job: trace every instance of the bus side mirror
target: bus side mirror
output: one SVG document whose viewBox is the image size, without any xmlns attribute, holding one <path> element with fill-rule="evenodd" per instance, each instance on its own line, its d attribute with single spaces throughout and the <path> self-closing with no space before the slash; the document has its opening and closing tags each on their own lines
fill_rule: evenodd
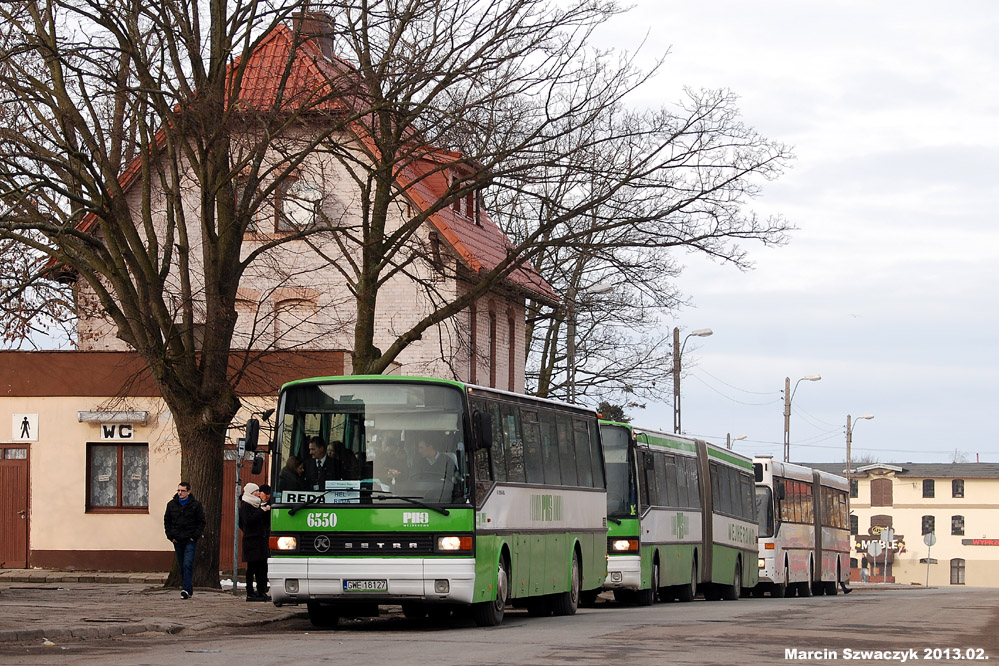
<svg viewBox="0 0 999 666">
<path fill-rule="evenodd" d="M 492 421 L 491 416 L 488 412 L 477 410 L 472 413 L 472 423 L 475 449 L 491 449 L 493 444 L 492 435 Z"/>
<path fill-rule="evenodd" d="M 785 486 L 783 482 L 779 481 L 776 486 L 776 492 L 778 500 L 784 500 L 786 496 Z"/>
<path fill-rule="evenodd" d="M 251 418 L 246 422 L 245 431 L 245 450 L 251 452 L 255 451 L 258 447 L 259 429 L 259 422 L 256 418 Z"/>
<path fill-rule="evenodd" d="M 260 455 L 256 455 L 254 458 L 251 469 L 251 474 L 256 475 L 260 474 L 263 470 L 264 462 L 264 458 Z"/>
</svg>

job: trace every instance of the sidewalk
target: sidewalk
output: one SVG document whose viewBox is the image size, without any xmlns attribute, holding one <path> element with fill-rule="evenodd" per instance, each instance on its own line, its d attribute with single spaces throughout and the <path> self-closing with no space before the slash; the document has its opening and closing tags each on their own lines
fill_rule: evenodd
<svg viewBox="0 0 999 666">
<path fill-rule="evenodd" d="M 227 591 L 197 588 L 191 600 L 180 599 L 179 589 L 163 588 L 167 573 L 76 572 L 31 569 L 27 570 L 0 570 L 0 643 L 43 642 L 47 640 L 55 643 L 150 632 L 174 633 L 224 627 L 258 626 L 293 617 L 305 612 L 304 607 L 289 606 L 277 607 L 270 603 L 247 603 L 244 596 L 233 596 L 231 588 Z"/>
</svg>

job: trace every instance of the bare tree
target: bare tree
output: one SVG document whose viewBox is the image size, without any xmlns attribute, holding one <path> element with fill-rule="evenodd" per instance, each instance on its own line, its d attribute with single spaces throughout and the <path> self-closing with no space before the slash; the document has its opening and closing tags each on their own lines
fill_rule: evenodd
<svg viewBox="0 0 999 666">
<path fill-rule="evenodd" d="M 777 176 L 788 157 L 784 147 L 763 140 L 739 125 L 729 95 L 695 94 L 680 112 L 629 113 L 624 99 L 648 79 L 627 60 L 587 48 L 591 31 L 621 10 L 610 0 L 456 0 L 231 1 L 94 3 L 83 0 L 46 0 L 2 3 L 0 15 L 7 27 L 0 52 L 0 237 L 49 260 L 25 277 L 28 283 L 56 269 L 73 279 L 74 310 L 93 321 L 106 317 L 115 334 L 145 360 L 176 422 L 183 456 L 182 472 L 199 490 L 211 521 L 196 569 L 197 585 L 217 584 L 223 437 L 239 406 L 238 384 L 259 357 L 261 339 L 308 344 L 324 333 L 293 293 L 275 313 L 240 312 L 241 303 L 269 297 L 241 295 L 240 284 L 251 275 L 271 278 L 267 292 L 305 289 L 300 276 L 337 273 L 340 282 L 326 308 L 336 314 L 331 325 L 349 328 L 354 373 L 381 373 L 432 326 L 456 327 L 451 319 L 497 286 L 523 277 L 525 261 L 552 268 L 564 262 L 558 247 L 581 249 L 566 282 L 578 291 L 592 271 L 631 268 L 638 285 L 643 251 L 684 245 L 739 263 L 743 256 L 727 244 L 736 239 L 778 240 L 786 226 L 739 216 L 740 198 L 752 192 L 752 178 Z M 496 192 L 496 209 L 514 241 L 486 262 L 458 261 L 444 242 L 439 261 L 428 244 L 427 221 L 460 205 L 474 225 L 492 224 L 482 211 L 486 187 Z M 384 350 L 375 345 L 379 293 L 391 280 L 419 280 L 430 304 L 415 321 L 400 323 Z M 661 285 L 647 276 L 633 307 L 664 300 Z M 339 180 L 349 202 L 308 189 L 313 173 L 317 181 Z M 427 277 L 427 270 L 443 272 L 458 287 L 443 288 Z"/>
</svg>

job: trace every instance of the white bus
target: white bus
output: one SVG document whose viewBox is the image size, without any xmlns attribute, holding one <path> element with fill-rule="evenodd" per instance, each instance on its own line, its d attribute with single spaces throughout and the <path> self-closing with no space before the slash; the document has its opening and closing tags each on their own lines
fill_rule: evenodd
<svg viewBox="0 0 999 666">
<path fill-rule="evenodd" d="M 845 478 L 799 465 L 775 461 L 771 456 L 754 458 L 757 509 L 759 520 L 759 584 L 753 594 L 759 597 L 768 590 L 772 597 L 809 596 L 813 594 L 837 594 L 839 583 L 849 578 L 850 535 L 847 494 L 849 487 Z"/>
</svg>

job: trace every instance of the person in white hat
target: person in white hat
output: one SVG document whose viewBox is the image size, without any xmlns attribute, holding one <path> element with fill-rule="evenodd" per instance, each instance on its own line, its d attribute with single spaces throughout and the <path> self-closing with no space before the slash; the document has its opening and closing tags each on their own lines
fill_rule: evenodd
<svg viewBox="0 0 999 666">
<path fill-rule="evenodd" d="M 270 485 L 259 486 L 249 481 L 245 486 L 239 509 L 239 525 L 243 533 L 242 545 L 243 559 L 246 563 L 246 590 L 248 602 L 271 600 L 267 593 L 267 559 L 269 554 L 270 512 L 269 502 L 271 491 Z"/>
</svg>

